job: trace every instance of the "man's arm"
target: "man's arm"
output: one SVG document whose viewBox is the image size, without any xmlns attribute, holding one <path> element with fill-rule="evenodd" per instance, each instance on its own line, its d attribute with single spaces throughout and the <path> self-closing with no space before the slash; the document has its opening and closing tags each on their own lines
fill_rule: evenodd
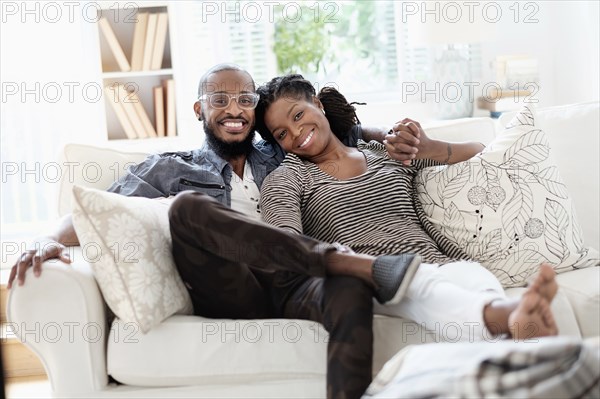
<svg viewBox="0 0 600 399">
<path fill-rule="evenodd" d="M 382 143 L 389 131 L 389 128 L 387 129 L 383 127 L 376 127 L 362 126 L 362 139 L 367 142 L 373 140 Z"/>
<path fill-rule="evenodd" d="M 34 240 L 32 248 L 23 253 L 12 267 L 7 286 L 10 290 L 15 279 L 17 279 L 18 284 L 23 285 L 25 278 L 25 274 L 28 268 L 33 266 L 33 270 L 36 277 L 40 276 L 42 263 L 49 259 L 57 258 L 66 263 L 72 263 L 68 251 L 65 247 L 79 245 L 79 241 L 73 226 L 71 215 L 69 214 L 60 220 L 59 224 L 55 231 L 51 234 Z"/>
<path fill-rule="evenodd" d="M 66 263 L 71 263 L 66 247 L 80 245 L 73 225 L 71 215 L 67 215 L 58 222 L 58 226 L 51 234 L 35 239 L 30 248 L 21 255 L 12 267 L 7 288 L 11 288 L 15 278 L 20 286 L 25 282 L 25 274 L 28 268 L 33 266 L 35 277 L 40 276 L 43 262 L 50 259 L 57 258 Z M 159 155 L 151 155 L 143 162 L 128 169 L 127 174 L 123 176 L 108 189 L 108 191 L 130 196 L 141 196 L 149 198 L 164 197 L 169 196 L 164 193 L 167 189 L 168 181 L 165 177 L 165 171 L 172 171 L 173 167 Z"/>
</svg>

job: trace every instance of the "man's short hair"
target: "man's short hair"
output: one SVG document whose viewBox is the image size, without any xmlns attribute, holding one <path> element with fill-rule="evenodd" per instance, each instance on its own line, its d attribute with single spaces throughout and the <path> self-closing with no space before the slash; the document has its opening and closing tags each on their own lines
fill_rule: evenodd
<svg viewBox="0 0 600 399">
<path fill-rule="evenodd" d="M 207 89 L 207 83 L 209 76 L 215 73 L 226 71 L 239 71 L 247 74 L 250 79 L 252 83 L 252 90 L 255 91 L 255 84 L 253 79 L 249 72 L 244 69 L 237 64 L 229 63 L 222 63 L 216 65 L 211 68 L 201 77 L 198 88 L 198 99 L 202 96 Z"/>
</svg>

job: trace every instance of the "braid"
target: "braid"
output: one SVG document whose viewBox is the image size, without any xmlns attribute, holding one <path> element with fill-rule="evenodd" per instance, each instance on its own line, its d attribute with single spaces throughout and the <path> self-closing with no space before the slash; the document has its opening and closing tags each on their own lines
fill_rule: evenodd
<svg viewBox="0 0 600 399">
<path fill-rule="evenodd" d="M 264 140 L 274 143 L 277 142 L 264 123 L 264 119 L 267 108 L 281 97 L 289 97 L 311 101 L 316 93 L 312 84 L 301 75 L 297 74 L 292 74 L 274 78 L 270 81 L 257 89 L 257 92 L 260 96 L 260 100 L 255 111 L 256 119 L 256 129 Z M 353 126 L 360 123 L 356 115 L 353 103 L 348 103 L 345 97 L 333 87 L 325 87 L 318 93 L 317 97 L 322 104 L 325 110 L 325 115 L 329 122 L 332 131 L 342 142 L 348 134 Z"/>
<path fill-rule="evenodd" d="M 360 123 L 356 114 L 356 110 L 354 106 L 348 102 L 344 96 L 339 91 L 333 87 L 325 87 L 318 93 L 317 97 L 321 102 L 325 110 L 326 116 L 330 124 L 331 129 L 336 136 L 342 141 L 353 126 Z"/>
</svg>

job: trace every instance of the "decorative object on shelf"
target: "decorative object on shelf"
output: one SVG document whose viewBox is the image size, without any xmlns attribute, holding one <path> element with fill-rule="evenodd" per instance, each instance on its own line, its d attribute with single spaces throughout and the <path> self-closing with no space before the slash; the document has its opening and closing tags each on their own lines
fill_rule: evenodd
<svg viewBox="0 0 600 399">
<path fill-rule="evenodd" d="M 523 105 L 534 104 L 538 102 L 536 95 L 539 90 L 539 82 L 538 63 L 537 59 L 528 56 L 515 55 L 511 56 L 497 56 L 493 62 L 498 89 L 493 87 L 477 99 L 477 107 L 480 109 L 489 110 L 491 117 L 497 118 L 504 112 L 520 110 Z"/>
<path fill-rule="evenodd" d="M 492 118 L 497 118 L 504 112 L 519 110 L 525 105 L 536 101 L 533 97 L 533 92 L 529 90 L 518 90 L 504 89 L 498 90 L 494 89 L 489 91 L 483 96 L 477 98 L 477 107 L 480 109 L 489 110 Z"/>
<path fill-rule="evenodd" d="M 481 18 L 476 18 L 469 22 L 469 15 L 459 15 L 455 19 L 448 15 L 429 16 L 424 20 L 420 17 L 414 16 L 408 20 L 409 42 L 414 47 L 444 46 L 441 56 L 437 57 L 432 66 L 434 86 L 426 88 L 436 92 L 436 115 L 442 119 L 452 119 L 471 116 L 473 111 L 473 100 L 470 95 L 469 85 L 473 80 L 471 72 L 468 45 L 485 41 L 494 35 L 495 26 Z"/>
<path fill-rule="evenodd" d="M 526 90 L 535 91 L 539 86 L 539 71 L 537 59 L 526 55 L 511 55 L 507 56 L 497 56 L 493 62 L 496 76 L 496 82 L 503 88 L 508 88 L 512 90 Z"/>
</svg>

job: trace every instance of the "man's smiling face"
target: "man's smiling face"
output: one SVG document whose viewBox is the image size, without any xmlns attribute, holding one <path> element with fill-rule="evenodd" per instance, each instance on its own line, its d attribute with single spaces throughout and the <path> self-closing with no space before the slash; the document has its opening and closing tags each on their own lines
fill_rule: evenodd
<svg viewBox="0 0 600 399">
<path fill-rule="evenodd" d="M 209 97 L 214 94 L 223 93 L 235 97 L 245 93 L 256 93 L 253 81 L 247 72 L 235 70 L 225 70 L 208 75 L 203 91 L 204 99 L 199 102 L 200 110 L 204 124 L 204 129 L 209 143 L 219 154 L 225 158 L 249 153 L 252 148 L 252 141 L 254 137 L 255 113 L 254 109 L 245 108 L 240 106 L 238 97 L 229 99 L 229 104 L 225 108 L 219 109 L 212 106 Z"/>
</svg>

